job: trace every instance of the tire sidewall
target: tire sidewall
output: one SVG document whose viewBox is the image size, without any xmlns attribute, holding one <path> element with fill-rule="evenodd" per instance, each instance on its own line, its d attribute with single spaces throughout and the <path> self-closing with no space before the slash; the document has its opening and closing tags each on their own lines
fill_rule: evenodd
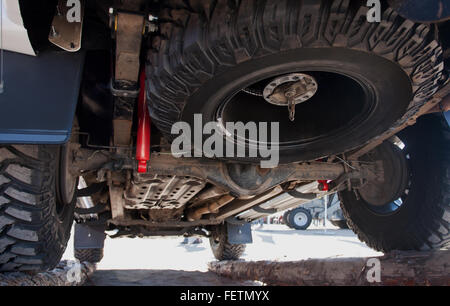
<svg viewBox="0 0 450 306">
<path fill-rule="evenodd" d="M 433 114 L 420 119 L 420 123 L 407 129 L 399 134 L 400 138 L 408 148 L 410 168 L 410 181 L 409 192 L 403 204 L 395 211 L 386 215 L 373 211 L 365 201 L 355 195 L 354 191 L 344 191 L 339 194 L 343 211 L 350 227 L 359 234 L 360 238 L 373 248 L 385 251 L 396 249 L 406 250 L 427 248 L 421 241 L 427 241 L 433 231 L 439 229 L 439 224 L 431 221 L 435 212 L 432 207 L 441 201 L 440 197 L 442 185 L 441 177 L 445 177 L 447 169 L 440 164 L 441 158 L 433 148 L 444 145 L 440 136 L 427 133 L 429 127 L 433 126 L 435 120 L 440 121 Z M 426 231 L 418 231 L 417 229 L 427 224 L 430 228 Z M 413 236 L 415 239 L 406 239 Z"/>
<path fill-rule="evenodd" d="M 63 178 L 62 171 L 64 171 L 61 167 L 71 167 L 62 159 L 68 149 L 69 144 L 59 146 L 54 148 L 57 153 L 57 158 L 56 165 L 54 172 L 55 184 L 54 189 L 54 193 L 52 202 L 53 206 L 52 208 L 54 217 L 56 221 L 54 224 L 55 229 L 58 234 L 60 240 L 66 244 L 70 237 L 72 227 L 74 218 L 74 213 L 76 204 L 77 196 L 76 192 L 78 184 L 78 179 L 76 179 L 72 198 L 67 203 L 61 195 L 60 188 L 66 184 L 61 184 L 60 180 Z M 65 246 L 59 250 L 60 256 L 65 250 L 66 246 Z M 63 210 L 59 212 L 57 206 L 63 206 Z"/>
<path fill-rule="evenodd" d="M 194 114 L 203 114 L 203 124 L 215 120 L 220 105 L 238 91 L 252 84 L 267 78 L 272 75 L 306 71 L 324 71 L 340 73 L 350 77 L 365 85 L 375 102 L 366 121 L 335 135 L 332 139 L 324 138 L 301 144 L 280 147 L 280 163 L 286 163 L 304 160 L 308 160 L 343 152 L 358 146 L 383 132 L 402 116 L 412 99 L 412 87 L 409 78 L 399 65 L 382 57 L 357 50 L 342 48 L 301 48 L 250 60 L 242 63 L 218 75 L 210 80 L 190 97 L 183 112 L 181 120 L 187 122 L 192 128 L 194 124 Z M 254 158 L 239 158 L 239 160 L 249 162 L 256 162 Z M 365 67 L 364 71 L 360 67 Z"/>
</svg>

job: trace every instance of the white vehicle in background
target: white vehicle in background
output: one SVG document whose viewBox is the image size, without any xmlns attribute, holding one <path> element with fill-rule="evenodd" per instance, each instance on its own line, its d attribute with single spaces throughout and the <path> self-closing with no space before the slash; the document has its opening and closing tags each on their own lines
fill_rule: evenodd
<svg viewBox="0 0 450 306">
<path fill-rule="evenodd" d="M 284 211 L 282 222 L 290 228 L 298 230 L 306 230 L 312 223 L 319 224 L 324 221 L 325 216 L 329 222 L 340 229 L 348 229 L 347 223 L 340 206 L 340 202 L 336 194 L 333 194 L 328 197 L 319 198 L 291 210 Z M 328 207 L 325 209 L 325 205 Z"/>
</svg>

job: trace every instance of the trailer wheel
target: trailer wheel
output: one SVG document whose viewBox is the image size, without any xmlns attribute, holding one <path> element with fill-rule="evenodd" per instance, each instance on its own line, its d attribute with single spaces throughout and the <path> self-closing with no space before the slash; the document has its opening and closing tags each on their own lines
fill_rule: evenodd
<svg viewBox="0 0 450 306">
<path fill-rule="evenodd" d="M 450 246 L 449 222 L 450 210 L 450 128 L 443 115 L 427 115 L 418 119 L 416 124 L 407 128 L 397 135 L 402 144 L 396 146 L 388 141 L 365 156 L 363 160 L 383 160 L 385 174 L 384 182 L 377 181 L 369 182 L 363 187 L 354 191 L 344 191 L 339 193 L 342 210 L 350 228 L 357 234 L 360 239 L 375 250 L 386 252 L 393 250 L 424 250 L 446 248 Z"/>
<path fill-rule="evenodd" d="M 53 268 L 57 265 L 66 247 L 73 221 L 76 194 L 77 178 L 70 174 L 70 154 L 67 146 L 45 145 L 9 145 L 0 147 L 0 271 L 41 271 Z"/>
<path fill-rule="evenodd" d="M 245 250 L 246 246 L 245 244 L 232 244 L 228 242 L 228 238 L 226 224 L 215 226 L 211 232 L 210 243 L 211 249 L 215 258 L 218 260 L 238 260 L 243 254 Z"/>
<path fill-rule="evenodd" d="M 306 209 L 301 207 L 299 207 L 289 212 L 288 216 L 291 227 L 297 230 L 306 230 L 310 225 L 312 221 L 312 216 L 309 210 Z"/>
</svg>

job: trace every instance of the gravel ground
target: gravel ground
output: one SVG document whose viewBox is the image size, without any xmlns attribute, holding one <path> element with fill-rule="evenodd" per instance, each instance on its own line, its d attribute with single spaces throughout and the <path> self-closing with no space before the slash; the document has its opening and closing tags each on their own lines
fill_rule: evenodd
<svg viewBox="0 0 450 306">
<path fill-rule="evenodd" d="M 97 270 L 90 277 L 86 285 L 189 285 L 196 286 L 219 285 L 255 285 L 255 283 L 235 281 L 220 277 L 208 271 L 207 263 L 215 260 L 209 248 L 209 241 L 203 237 L 201 244 L 182 244 L 183 237 L 154 237 L 156 238 L 134 239 L 125 238 L 113 239 L 107 239 L 105 243 L 105 257 L 97 266 Z M 254 243 L 248 246 L 243 257 L 246 260 L 265 260 L 288 261 L 312 258 L 353 257 L 368 257 L 382 255 L 370 249 L 363 243 L 349 230 L 341 230 L 329 225 L 326 229 L 313 226 L 305 231 L 298 231 L 290 229 L 283 225 L 265 225 L 261 228 L 257 224 L 253 229 L 253 237 Z M 73 259 L 73 249 L 71 241 L 63 259 Z M 190 238 L 191 243 L 195 238 Z"/>
</svg>

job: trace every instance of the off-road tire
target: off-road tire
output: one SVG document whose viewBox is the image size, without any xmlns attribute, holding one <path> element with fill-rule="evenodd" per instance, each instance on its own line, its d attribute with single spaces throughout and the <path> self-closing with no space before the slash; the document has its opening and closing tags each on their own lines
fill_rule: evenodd
<svg viewBox="0 0 450 306">
<path fill-rule="evenodd" d="M 154 123 L 170 142 L 176 135 L 171 135 L 171 127 L 175 122 L 185 121 L 192 125 L 193 113 L 202 113 L 204 122 L 213 120 L 216 105 L 239 87 L 236 83 L 242 78 L 242 83 L 256 81 L 256 76 L 252 76 L 252 69 L 270 69 L 271 65 L 281 65 L 278 61 L 300 62 L 306 55 L 318 65 L 337 57 L 331 67 L 361 71 L 367 76 L 371 73 L 372 85 L 376 87 L 376 96 L 380 96 L 376 112 L 363 128 L 352 129 L 352 133 L 333 137 L 332 141 L 318 140 L 304 145 L 280 147 L 280 163 L 314 159 L 351 150 L 368 142 L 389 129 L 400 125 L 413 115 L 438 89 L 443 70 L 442 49 L 435 39 L 438 35 L 432 25 L 419 24 L 402 18 L 389 7 L 383 6 L 381 23 L 367 21 L 367 1 L 340 0 L 304 1 L 275 0 L 259 1 L 246 0 L 238 1 L 219 0 L 213 1 L 179 0 L 168 0 L 159 18 L 160 31 L 150 38 L 147 62 L 149 110 Z M 393 70 L 398 69 L 397 77 L 379 64 L 384 63 Z M 409 91 L 400 98 L 396 95 L 406 87 Z M 362 59 L 356 64 L 356 58 Z M 249 163 L 255 159 L 248 158 Z"/>
<path fill-rule="evenodd" d="M 54 268 L 58 263 L 65 250 L 73 221 L 75 202 L 75 193 L 71 202 L 60 206 L 56 182 L 59 177 L 61 146 L 47 145 L 1 145 L 0 150 L 0 271 L 41 271 Z"/>
<path fill-rule="evenodd" d="M 245 250 L 246 246 L 245 244 L 233 244 L 229 243 L 228 239 L 227 230 L 225 225 L 218 225 L 212 230 L 210 240 L 210 244 L 214 257 L 218 260 L 238 260 L 243 254 Z"/>
<path fill-rule="evenodd" d="M 74 250 L 74 254 L 75 258 L 79 260 L 81 262 L 98 263 L 102 260 L 104 253 L 104 249 L 102 248 L 96 248 L 92 249 L 76 249 Z"/>
<path fill-rule="evenodd" d="M 390 215 L 381 215 L 373 211 L 361 197 L 357 197 L 354 191 L 344 191 L 339 193 L 343 213 L 350 228 L 358 235 L 359 239 L 375 250 L 386 252 L 394 250 L 426 250 L 443 248 L 448 249 L 450 245 L 449 223 L 450 219 L 450 128 L 444 117 L 440 114 L 421 117 L 414 126 L 409 127 L 397 135 L 405 143 L 410 165 L 410 182 L 409 191 L 406 198 L 401 206 Z"/>
<path fill-rule="evenodd" d="M 286 211 L 283 215 L 283 220 L 284 224 L 290 228 L 292 228 L 291 224 L 289 222 L 289 217 L 290 211 Z"/>
<path fill-rule="evenodd" d="M 311 214 L 309 210 L 301 207 L 298 207 L 298 208 L 291 210 L 288 216 L 290 226 L 293 228 L 297 230 L 305 230 L 310 226 L 313 219 Z M 301 225 L 297 224 L 294 219 L 296 215 L 296 214 L 300 213 L 304 214 L 307 219 L 305 224 Z"/>
<path fill-rule="evenodd" d="M 332 224 L 337 227 L 341 229 L 349 229 L 349 227 L 346 220 L 330 220 L 331 224 Z"/>
</svg>

